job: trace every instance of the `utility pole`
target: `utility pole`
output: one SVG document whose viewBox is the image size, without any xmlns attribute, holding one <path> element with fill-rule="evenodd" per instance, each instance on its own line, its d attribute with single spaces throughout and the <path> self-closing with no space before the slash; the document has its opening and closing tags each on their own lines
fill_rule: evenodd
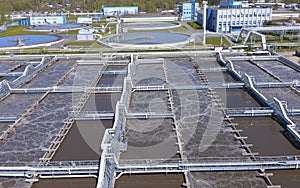
<svg viewBox="0 0 300 188">
<path fill-rule="evenodd" d="M 207 5 L 207 1 L 203 1 L 203 44 L 205 47 L 206 43 L 206 13 Z"/>
</svg>

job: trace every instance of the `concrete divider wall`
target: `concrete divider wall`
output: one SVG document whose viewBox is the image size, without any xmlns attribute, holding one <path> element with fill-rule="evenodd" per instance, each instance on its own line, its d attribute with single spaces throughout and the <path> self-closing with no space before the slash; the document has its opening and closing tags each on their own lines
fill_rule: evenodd
<svg viewBox="0 0 300 188">
<path fill-rule="evenodd" d="M 41 61 L 41 63 L 34 67 L 32 64 L 31 66 L 31 64 L 26 67 L 24 73 L 23 71 L 23 75 L 18 78 L 11 83 L 11 87 L 13 87 L 15 88 L 20 86 L 25 83 L 30 81 L 35 75 L 36 74 L 41 71 L 45 68 L 53 63 L 57 60 L 55 56 L 46 57 L 44 56 Z"/>
<path fill-rule="evenodd" d="M 25 69 L 22 75 L 12 82 L 11 83 L 6 80 L 4 80 L 1 82 L 0 83 L 0 99 L 10 94 L 11 87 L 16 88 L 27 82 L 28 82 L 32 79 L 35 74 L 42 70 L 49 65 L 53 63 L 57 59 L 54 57 L 47 57 L 47 58 L 44 56 L 41 61 L 40 64 L 35 67 L 33 65 L 29 64 Z"/>
<path fill-rule="evenodd" d="M 287 116 L 286 109 L 285 110 L 284 106 L 281 101 L 274 97 L 275 98 L 273 98 L 275 102 L 273 107 L 275 112 L 276 112 L 278 118 L 284 123 L 285 123 L 286 128 L 293 137 L 299 142 L 300 142 L 300 135 L 295 128 L 296 128 L 296 124 Z"/>
<path fill-rule="evenodd" d="M 221 53 L 219 52 L 216 53 L 217 60 L 222 66 L 226 66 L 226 63 L 223 58 Z"/>
<path fill-rule="evenodd" d="M 217 55 L 217 61 L 222 65 L 227 67 L 228 69 L 228 70 L 233 77 L 239 80 L 242 80 L 242 77 L 241 76 L 235 69 L 232 62 L 229 60 L 226 61 L 224 60 L 222 55 L 221 52 L 217 52 L 216 57 Z"/>
<path fill-rule="evenodd" d="M 115 117 L 115 121 L 112 129 L 106 129 L 101 145 L 101 150 L 102 152 L 100 162 L 98 177 L 97 188 L 112 188 L 114 183 L 115 170 L 118 163 L 121 152 L 127 150 L 127 140 L 125 140 L 125 133 L 126 115 L 130 97 L 132 86 L 131 80 L 133 77 L 135 70 L 135 66 L 137 58 L 132 55 L 131 57 L 131 61 L 128 66 L 128 74 L 124 81 L 123 89 L 120 101 L 117 102 L 116 106 Z"/>
<path fill-rule="evenodd" d="M 279 61 L 290 67 L 291 67 L 299 71 L 300 71 L 300 64 L 298 64 L 285 57 L 280 55 L 278 59 L 279 59 Z"/>
<path fill-rule="evenodd" d="M 10 92 L 10 88 L 9 84 L 7 80 L 4 80 L 0 82 L 0 99 L 1 99 L 7 96 Z"/>
<path fill-rule="evenodd" d="M 242 80 L 242 77 L 235 69 L 232 62 L 230 60 L 226 61 L 228 62 L 226 66 L 227 66 L 228 70 L 234 78 L 239 79 L 237 80 Z"/>
<path fill-rule="evenodd" d="M 243 74 L 242 80 L 244 83 L 246 88 L 252 93 L 253 93 L 256 98 L 262 103 L 268 105 L 268 99 L 255 88 L 253 82 L 252 78 L 248 75 L 247 74 Z"/>
</svg>

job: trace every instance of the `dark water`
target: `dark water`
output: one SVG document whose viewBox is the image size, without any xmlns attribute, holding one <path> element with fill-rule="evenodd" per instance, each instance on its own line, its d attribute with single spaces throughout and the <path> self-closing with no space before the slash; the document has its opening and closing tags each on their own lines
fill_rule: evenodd
<svg viewBox="0 0 300 188">
<path fill-rule="evenodd" d="M 9 177 L 5 178 L 6 177 L 1 177 L 0 180 L 0 187 L 3 188 L 22 188 L 27 186 L 25 185 L 29 186 L 28 185 L 25 181 L 25 179 L 21 178 L 13 178 Z"/>
<path fill-rule="evenodd" d="M 18 78 L 16 77 L 4 76 L 6 77 L 0 77 L 0 82 L 4 80 L 6 80 L 10 82 L 14 81 L 14 80 Z"/>
<path fill-rule="evenodd" d="M 1 134 L 3 130 L 4 131 L 8 129 L 10 124 L 14 124 L 12 123 L 0 123 L 0 130 Z"/>
<path fill-rule="evenodd" d="M 287 104 L 288 108 L 296 108 L 300 107 L 300 102 L 299 97 L 300 99 L 300 94 L 297 94 L 294 90 L 287 88 L 266 88 L 258 90 L 268 99 L 270 103 L 274 103 L 274 101 L 273 97 L 275 97 L 281 101 L 285 101 Z"/>
<path fill-rule="evenodd" d="M 18 61 L 15 61 L 11 60 L 13 61 L 5 60 L 3 61 L 1 61 L 0 64 L 0 72 L 3 73 L 9 72 L 10 70 L 19 65 L 23 63 Z"/>
<path fill-rule="evenodd" d="M 242 171 L 238 172 L 192 172 L 192 177 L 193 183 L 195 188 L 248 188 L 261 188 L 266 187 L 266 185 L 265 181 L 261 178 L 257 177 L 259 173 L 252 171 Z"/>
<path fill-rule="evenodd" d="M 257 101 L 244 90 L 242 89 L 228 89 L 224 90 L 214 90 L 218 93 L 215 93 L 221 98 L 223 103 L 225 104 L 227 108 L 249 107 L 258 107 L 260 106 Z"/>
<path fill-rule="evenodd" d="M 45 71 L 38 75 L 34 78 L 27 84 L 23 86 L 29 88 L 40 87 L 50 87 L 57 83 L 60 78 L 62 77 L 74 66 L 75 62 L 69 61 L 60 61 L 56 62 L 46 69 Z"/>
<path fill-rule="evenodd" d="M 42 96 L 39 94 L 10 94 L 10 95 L 0 102 L 0 113 L 3 114 L 17 115 L 17 116 L 23 113 L 24 113 L 25 110 L 29 109 L 31 105 L 38 101 L 38 99 Z"/>
<path fill-rule="evenodd" d="M 205 73 L 205 75 L 207 79 L 210 83 L 218 83 L 219 85 L 223 83 L 232 82 L 236 82 L 229 73 L 225 72 L 221 72 L 221 71 L 218 73 Z"/>
<path fill-rule="evenodd" d="M 267 73 L 258 67 L 252 64 L 248 61 L 235 61 L 233 62 L 235 70 L 241 74 L 244 73 L 248 74 L 250 76 L 254 76 L 256 82 L 274 82 L 279 81 L 272 77 Z"/>
<path fill-rule="evenodd" d="M 129 111 L 134 112 L 148 112 L 165 113 L 169 111 L 170 112 L 171 110 L 168 104 L 167 98 L 168 96 L 166 92 L 154 91 L 150 91 L 152 92 L 135 92 L 131 94 L 130 98 Z"/>
<path fill-rule="evenodd" d="M 53 160 L 61 161 L 64 160 L 98 160 L 100 156 L 100 146 L 105 130 L 112 127 L 112 121 L 80 121 L 75 123 L 71 129 L 63 142 L 54 156 Z"/>
<path fill-rule="evenodd" d="M 253 144 L 252 151 L 257 152 L 263 156 L 271 155 L 269 156 L 280 155 L 300 155 L 300 149 L 298 149 L 288 140 L 286 136 L 287 136 L 286 132 L 282 126 L 277 123 L 277 122 L 270 118 L 237 118 L 233 121 L 239 124 L 237 128 L 244 130 L 241 133 L 242 136 L 247 136 L 246 142 L 249 144 Z"/>
<path fill-rule="evenodd" d="M 165 84 L 165 77 L 163 73 L 163 69 L 162 64 L 141 64 L 143 63 L 136 65 L 135 77 L 134 75 L 133 84 L 136 85 L 161 85 Z M 150 62 L 153 60 L 147 60 Z"/>
<path fill-rule="evenodd" d="M 127 70 L 127 65 L 108 65 L 106 69 L 106 71 L 111 71 L 124 70 L 124 71 Z"/>
<path fill-rule="evenodd" d="M 121 96 L 121 93 L 104 93 L 102 94 L 92 94 L 88 100 L 82 111 L 114 111 L 117 101 L 119 101 Z"/>
<path fill-rule="evenodd" d="M 70 178 L 68 179 L 40 179 L 38 183 L 36 183 L 31 187 L 34 188 L 95 188 L 96 186 L 96 181 L 98 181 L 94 178 Z"/>
<path fill-rule="evenodd" d="M 183 174 L 150 174 L 146 175 L 124 175 L 119 179 L 116 181 L 115 188 L 166 188 L 181 188 L 183 187 L 184 179 Z"/>
<path fill-rule="evenodd" d="M 63 122 L 67 117 L 71 107 L 71 95 L 55 94 L 49 94 L 37 107 L 31 114 L 27 116 L 25 120 L 21 122 L 14 132 L 14 133 L 9 136 L 1 146 L 0 159 L 1 163 L 8 165 L 12 163 L 20 165 L 26 165 L 35 164 L 44 153 L 43 149 L 49 148 L 50 142 L 54 140 L 55 135 L 59 133 L 60 128 L 63 126 Z M 7 109 L 15 110 L 11 108 Z"/>
<path fill-rule="evenodd" d="M 97 84 L 97 87 L 107 87 L 118 86 L 122 86 L 124 82 L 125 75 L 103 75 L 100 80 Z"/>
<path fill-rule="evenodd" d="M 25 68 L 29 65 L 23 64 L 25 65 L 22 65 L 13 71 L 14 72 L 24 72 Z"/>
<path fill-rule="evenodd" d="M 172 121 L 171 119 L 149 119 L 141 120 L 136 119 L 134 120 L 127 120 L 126 125 L 126 137 L 128 140 L 128 146 L 127 151 L 121 154 L 121 159 L 134 159 L 153 158 L 158 159 L 163 158 L 163 159 L 172 157 L 176 154 L 178 150 L 178 146 L 175 144 L 176 142 L 175 134 L 173 130 Z"/>
<path fill-rule="evenodd" d="M 300 174 L 299 170 L 275 170 L 273 171 L 267 171 L 267 173 L 273 173 L 273 176 L 270 176 L 270 178 L 273 184 L 276 185 L 281 185 L 282 188 L 298 188 L 300 184 Z"/>
<path fill-rule="evenodd" d="M 283 81 L 291 81 L 296 80 L 300 81 L 300 73 L 297 71 L 285 65 L 279 61 L 273 61 L 275 60 L 267 61 L 258 61 L 256 60 L 257 64 L 258 63 L 263 67 L 269 71 L 273 74 L 277 76 Z M 284 74 L 287 73 L 288 71 L 288 74 Z"/>
</svg>

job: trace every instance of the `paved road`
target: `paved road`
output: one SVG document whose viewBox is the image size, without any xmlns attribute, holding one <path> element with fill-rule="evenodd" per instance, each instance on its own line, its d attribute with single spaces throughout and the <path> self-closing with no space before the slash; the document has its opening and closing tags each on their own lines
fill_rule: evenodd
<svg viewBox="0 0 300 188">
<path fill-rule="evenodd" d="M 57 34 L 60 36 L 64 38 L 64 39 L 63 41 L 56 44 L 51 45 L 52 48 L 60 48 L 64 45 L 68 43 L 73 42 L 77 40 L 77 38 L 76 34 L 62 34 L 64 35 Z"/>
</svg>

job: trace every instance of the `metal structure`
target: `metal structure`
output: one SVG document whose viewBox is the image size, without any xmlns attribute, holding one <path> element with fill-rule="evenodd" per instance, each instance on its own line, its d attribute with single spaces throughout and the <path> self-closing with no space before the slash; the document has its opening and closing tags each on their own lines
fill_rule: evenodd
<svg viewBox="0 0 300 188">
<path fill-rule="evenodd" d="M 116 172 L 119 174 L 117 178 L 124 174 L 157 173 L 177 173 L 190 171 L 191 172 L 232 171 L 274 170 L 283 169 L 298 169 L 300 162 L 300 156 L 269 156 L 267 157 L 258 157 L 257 161 L 252 161 L 246 158 L 239 159 L 237 158 L 222 158 L 224 159 L 217 158 L 215 159 L 211 158 L 195 159 L 195 162 L 191 161 L 182 161 L 182 159 L 165 159 L 153 160 L 146 159 L 124 160 L 120 160 L 116 166 Z M 57 161 L 53 162 L 49 162 L 44 166 L 12 166 L 0 167 L 0 176 L 13 177 L 18 177 L 31 178 L 37 175 L 40 178 L 64 178 L 79 177 L 96 177 L 99 166 L 99 161 Z"/>
<path fill-rule="evenodd" d="M 23 117 L 19 117 L 12 114 L 0 114 L 0 121 L 8 121 L 15 122 L 15 126 L 39 104 L 49 93 L 78 93 L 82 94 L 74 110 L 69 112 L 68 117 L 57 135 L 38 164 L 33 165 L 7 166 L 0 167 L 0 176 L 13 177 L 40 178 L 98 177 L 97 188 L 111 188 L 115 180 L 125 174 L 166 173 L 183 173 L 186 179 L 186 185 L 190 186 L 189 172 L 244 171 L 261 171 L 279 169 L 299 169 L 299 156 L 285 156 L 261 157 L 250 150 L 250 145 L 245 142 L 246 137 L 240 135 L 231 119 L 233 117 L 275 116 L 285 124 L 288 131 L 299 141 L 299 130 L 296 124 L 290 120 L 288 116 L 300 115 L 300 108 L 290 108 L 275 97 L 272 101 L 266 98 L 258 89 L 265 88 L 292 88 L 299 92 L 299 83 L 282 80 L 274 75 L 273 76 L 279 82 L 257 82 L 250 76 L 236 70 L 234 64 L 235 60 L 246 60 L 262 70 L 268 72 L 255 60 L 277 60 L 299 71 L 299 67 L 281 56 L 268 56 L 246 55 L 232 58 L 226 54 L 217 53 L 218 62 L 224 67 L 218 68 L 202 68 L 193 61 L 191 65 L 202 84 L 188 85 L 172 85 L 169 79 L 167 62 L 162 59 L 150 61 L 139 59 L 137 55 L 131 54 L 129 63 L 126 71 L 109 71 L 105 70 L 108 64 L 103 62 L 113 62 L 113 56 L 100 60 L 103 65 L 90 85 L 84 87 L 78 86 L 67 87 L 59 86 L 60 80 L 52 87 L 42 88 L 20 88 L 19 86 L 31 79 L 40 72 L 31 65 L 21 77 L 25 80 L 19 79 L 13 84 L 6 81 L 0 84 L 3 93 L 44 93 L 37 103 L 27 110 Z M 216 106 L 219 113 L 232 129 L 235 139 L 240 141 L 241 145 L 245 150 L 244 157 L 228 158 L 189 158 L 184 150 L 181 129 L 177 120 L 174 96 L 175 91 L 182 91 L 184 90 L 197 91 L 204 90 Z M 178 150 L 179 158 L 159 159 L 146 159 L 124 160 L 120 158 L 121 152 L 127 151 L 127 143 L 125 126 L 128 119 L 173 119 L 172 124 Z M 76 120 L 105 120 L 114 119 L 113 129 L 106 129 L 101 145 L 101 158 L 96 161 L 61 161 L 51 162 L 52 158 Z M 131 94 L 139 91 L 164 91 L 167 95 L 167 100 L 171 111 L 163 112 L 142 111 L 130 112 L 129 107 Z M 248 91 L 261 102 L 267 105 L 265 107 L 237 108 L 226 108 L 215 93 L 214 89 L 244 89 Z M 117 103 L 115 112 L 111 111 L 84 111 L 82 109 L 92 93 L 104 93 L 121 92 L 121 99 Z M 160 85 L 138 85 L 134 82 L 138 64 L 161 64 L 164 83 Z M 102 87 L 96 86 L 101 76 L 106 74 L 113 75 L 126 75 L 122 86 Z M 204 73 L 217 73 L 226 71 L 232 75 L 238 82 L 211 84 Z M 56 59 L 49 58 L 49 62 L 45 62 L 45 57 L 39 71 Z M 0 139 L 5 139 L 9 132 L 4 132 Z M 86 64 L 98 64 L 100 63 L 91 61 Z M 174 57 L 176 53 L 163 55 Z M 117 59 L 118 63 L 125 63 Z M 144 58 L 149 54 L 143 54 Z M 267 73 L 271 75 L 272 71 Z"/>
<path fill-rule="evenodd" d="M 224 60 L 221 53 L 217 53 L 217 58 L 220 63 L 228 67 L 228 69 L 233 76 L 238 79 L 244 82 L 244 86 L 248 91 L 254 95 L 256 99 L 272 109 L 265 109 L 257 111 L 258 110 L 252 111 L 246 111 L 248 115 L 258 116 L 262 115 L 267 116 L 271 113 L 275 114 L 285 125 L 287 131 L 298 141 L 300 141 L 300 130 L 298 126 L 288 117 L 288 113 L 290 115 L 296 114 L 295 115 L 299 113 L 299 109 L 288 109 L 286 105 L 283 104 L 283 101 L 278 100 L 276 97 L 273 97 L 273 101 L 268 100 L 258 89 L 259 84 L 254 81 L 252 77 L 246 74 L 240 75 L 235 69 L 232 62 L 228 59 Z M 286 65 L 300 72 L 300 66 L 289 60 L 279 55 L 276 59 Z M 252 57 L 252 59 L 245 58 L 250 62 L 254 64 L 260 69 L 266 72 L 273 77 L 278 80 L 283 81 L 275 75 L 264 68 L 254 61 L 261 59 L 258 57 Z M 281 86 L 290 88 L 299 94 L 299 90 L 296 82 L 286 86 L 286 83 L 282 83 Z M 242 113 L 245 113 L 245 111 L 235 111 L 230 115 L 242 116 Z M 261 84 L 266 87 L 266 85 L 270 88 L 272 87 L 273 83 L 268 84 L 266 83 Z M 263 61 L 266 58 L 262 58 Z M 275 86 L 279 86 L 276 83 Z"/>
</svg>

